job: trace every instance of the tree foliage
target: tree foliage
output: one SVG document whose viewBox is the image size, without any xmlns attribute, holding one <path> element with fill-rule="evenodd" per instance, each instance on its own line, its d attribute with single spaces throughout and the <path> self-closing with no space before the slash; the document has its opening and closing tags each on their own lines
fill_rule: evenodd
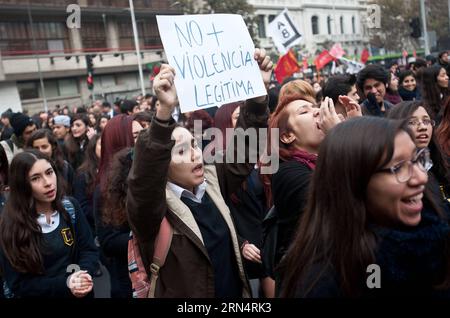
<svg viewBox="0 0 450 318">
<path fill-rule="evenodd" d="M 369 29 L 369 33 L 371 37 L 371 44 L 391 50 L 399 51 L 404 48 L 420 48 L 419 41 L 411 37 L 411 28 L 409 24 L 410 20 L 414 17 L 421 18 L 420 9 L 420 0 L 374 0 L 370 2 L 380 5 L 381 11 L 381 29 Z M 448 1 L 440 0 L 426 0 L 425 6 L 428 31 L 435 31 L 438 38 L 444 36 L 448 35 L 449 28 Z"/>
<path fill-rule="evenodd" d="M 251 36 L 256 46 L 258 46 L 258 42 L 256 38 L 256 18 L 254 14 L 254 7 L 245 0 L 180 0 L 176 2 L 178 2 L 180 7 L 185 14 L 196 14 L 223 13 L 240 14 L 243 18 L 249 30 Z"/>
<path fill-rule="evenodd" d="M 411 18 L 418 16 L 418 12 L 420 12 L 418 0 L 407 0 L 403 1 L 393 0 L 376 0 L 371 2 L 377 4 L 381 7 L 381 29 L 368 29 L 371 40 L 371 44 L 375 46 L 384 48 L 389 51 L 400 51 L 403 49 L 420 48 L 420 43 L 415 39 L 410 36 L 411 28 L 409 25 Z"/>
</svg>

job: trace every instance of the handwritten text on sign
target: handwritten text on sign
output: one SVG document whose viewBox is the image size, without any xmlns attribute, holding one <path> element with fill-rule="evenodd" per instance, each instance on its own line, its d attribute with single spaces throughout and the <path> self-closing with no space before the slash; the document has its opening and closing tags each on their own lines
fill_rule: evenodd
<svg viewBox="0 0 450 318">
<path fill-rule="evenodd" d="M 220 106 L 227 103 L 244 100 L 250 98 L 265 95 L 266 91 L 257 63 L 253 58 L 255 49 L 247 28 L 241 16 L 229 14 L 217 14 L 213 15 L 197 15 L 157 16 L 158 27 L 169 64 L 176 69 L 175 83 L 182 113 L 215 106 Z"/>
</svg>

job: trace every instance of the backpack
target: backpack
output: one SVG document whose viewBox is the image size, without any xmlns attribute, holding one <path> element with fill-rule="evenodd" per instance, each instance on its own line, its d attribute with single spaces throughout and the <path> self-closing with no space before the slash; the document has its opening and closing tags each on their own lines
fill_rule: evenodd
<svg viewBox="0 0 450 318">
<path fill-rule="evenodd" d="M 272 278 L 274 278 L 274 269 L 276 260 L 277 250 L 278 224 L 278 215 L 274 205 L 268 212 L 265 217 L 263 221 L 263 243 L 261 252 L 262 256 L 262 261 L 265 272 Z"/>
<path fill-rule="evenodd" d="M 76 219 L 75 209 L 72 203 L 68 198 L 64 197 L 62 200 L 63 205 L 68 214 L 69 214 L 73 227 L 75 227 Z M 15 296 L 13 292 L 11 291 L 6 282 L 7 281 L 3 281 L 3 294 L 4 298 L 14 298 Z M 1 276 L 0 278 L 0 284 L 2 281 Z"/>
<path fill-rule="evenodd" d="M 173 235 L 173 229 L 165 216 L 161 222 L 161 224 L 154 245 L 154 251 L 153 260 L 150 266 L 150 280 L 145 269 L 140 252 L 138 243 L 131 231 L 128 243 L 128 265 L 129 275 L 132 285 L 133 298 L 154 298 L 155 296 L 156 282 L 158 278 L 159 269 L 164 265 L 171 243 Z"/>
</svg>

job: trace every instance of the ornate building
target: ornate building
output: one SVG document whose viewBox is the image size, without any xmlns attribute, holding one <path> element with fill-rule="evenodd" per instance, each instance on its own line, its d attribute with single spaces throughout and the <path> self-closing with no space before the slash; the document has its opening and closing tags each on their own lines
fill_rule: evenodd
<svg viewBox="0 0 450 318">
<path fill-rule="evenodd" d="M 324 49 L 329 49 L 333 43 L 340 43 L 348 55 L 357 55 L 361 53 L 364 47 L 368 44 L 369 40 L 364 19 L 367 7 L 367 1 L 355 0 L 248 0 L 255 8 L 255 13 L 258 19 L 258 36 L 261 45 L 267 49 L 273 48 L 273 44 L 271 39 L 267 33 L 268 25 L 284 8 L 288 9 L 290 14 L 303 37 L 303 41 L 301 43 L 304 47 L 305 53 L 313 55 L 318 51 Z"/>
</svg>

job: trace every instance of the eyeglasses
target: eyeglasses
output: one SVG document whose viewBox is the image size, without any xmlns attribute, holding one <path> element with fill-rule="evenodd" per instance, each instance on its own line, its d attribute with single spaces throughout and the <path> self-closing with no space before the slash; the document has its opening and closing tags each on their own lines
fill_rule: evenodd
<svg viewBox="0 0 450 318">
<path fill-rule="evenodd" d="M 396 178 L 399 183 L 404 183 L 410 180 L 412 176 L 413 172 L 413 164 L 417 165 L 422 171 L 426 172 L 430 170 L 433 164 L 430 158 L 430 153 L 428 148 L 423 148 L 417 152 L 414 158 L 415 159 L 402 161 L 398 163 L 394 166 L 387 168 L 378 170 L 377 172 L 389 172 L 395 175 Z"/>
<path fill-rule="evenodd" d="M 435 125 L 435 121 L 430 119 L 425 119 L 421 121 L 416 119 L 413 119 L 408 122 L 409 127 L 410 126 L 416 127 L 420 127 L 420 124 L 422 124 L 426 126 L 430 126 L 430 124 L 433 128 Z"/>
</svg>

